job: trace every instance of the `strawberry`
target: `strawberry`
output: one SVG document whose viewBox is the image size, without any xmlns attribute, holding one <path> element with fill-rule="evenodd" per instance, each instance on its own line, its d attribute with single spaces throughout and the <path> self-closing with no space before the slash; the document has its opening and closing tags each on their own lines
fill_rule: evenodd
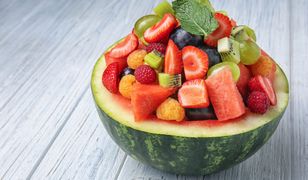
<svg viewBox="0 0 308 180">
<path fill-rule="evenodd" d="M 187 80 L 200 79 L 204 78 L 205 77 L 209 67 L 209 63 L 208 56 L 205 52 L 200 49 L 193 46 L 186 46 L 186 47 L 182 49 L 182 55 L 183 59 L 185 76 Z"/>
<path fill-rule="evenodd" d="M 219 39 L 226 37 L 230 37 L 232 29 L 232 23 L 229 18 L 229 17 L 224 15 L 220 13 L 215 13 L 214 18 L 218 21 L 218 25 L 219 24 L 217 29 L 209 35 L 206 38 L 204 42 L 208 45 L 213 47 L 217 47 L 217 43 Z"/>
<path fill-rule="evenodd" d="M 145 50 L 149 53 L 153 51 L 154 50 L 155 50 L 161 53 L 161 54 L 165 54 L 166 50 L 166 46 L 162 43 L 152 43 L 148 45 Z"/>
<path fill-rule="evenodd" d="M 178 99 L 182 107 L 187 108 L 204 108 L 209 106 L 209 100 L 205 82 L 205 80 L 201 79 L 194 79 L 196 80 L 187 81 L 183 84 L 178 93 Z"/>
<path fill-rule="evenodd" d="M 257 91 L 253 91 L 249 96 L 247 102 L 248 107 L 250 110 L 252 112 L 260 114 L 265 114 L 268 109 L 270 105 L 270 102 L 267 96 L 264 92 Z"/>
<path fill-rule="evenodd" d="M 119 58 L 117 58 L 111 57 L 109 52 L 105 54 L 105 61 L 107 66 L 111 64 L 111 63 L 118 62 L 119 66 L 119 71 L 121 71 L 127 67 L 128 66 L 127 61 L 127 57 Z"/>
<path fill-rule="evenodd" d="M 139 41 L 136 35 L 132 33 L 128 35 L 123 41 L 118 44 L 113 48 L 111 50 L 109 55 L 114 58 L 122 58 L 127 56 L 138 47 Z"/>
<path fill-rule="evenodd" d="M 112 93 L 116 94 L 118 92 L 119 78 L 120 73 L 119 69 L 119 65 L 118 62 L 115 62 L 108 65 L 103 74 L 102 79 L 103 84 L 106 88 L 106 89 Z"/>
<path fill-rule="evenodd" d="M 159 42 L 164 39 L 168 37 L 169 37 L 169 35 L 177 25 L 177 21 L 175 17 L 172 14 L 168 13 L 166 14 L 165 14 L 161 21 L 156 24 L 150 28 L 146 30 L 144 34 L 144 38 L 148 43 L 152 43 Z"/>
<path fill-rule="evenodd" d="M 257 75 L 250 80 L 248 85 L 249 87 L 250 92 L 257 91 L 264 92 L 268 97 L 270 101 L 271 105 L 276 105 L 277 103 L 276 95 L 274 90 L 272 86 L 272 84 L 268 78 Z"/>
<path fill-rule="evenodd" d="M 240 75 L 239 79 L 236 84 L 239 91 L 243 98 L 244 99 L 246 99 L 248 94 L 248 85 L 249 81 L 251 78 L 251 73 L 248 68 L 244 65 L 240 63 L 241 64 L 238 64 L 240 71 Z"/>
<path fill-rule="evenodd" d="M 232 27 L 236 27 L 237 26 L 237 22 L 233 19 L 230 19 Z"/>
<path fill-rule="evenodd" d="M 165 57 L 165 67 L 164 72 L 168 74 L 177 75 L 175 74 L 180 74 L 182 73 L 183 65 L 182 57 L 182 53 L 178 48 L 176 44 L 170 39 L 168 43 L 168 44 Z"/>
<path fill-rule="evenodd" d="M 156 75 L 157 77 L 156 71 L 149 66 L 147 65 L 143 65 L 139 66 L 135 71 L 134 74 L 137 81 L 143 84 L 150 84 L 155 82 L 156 80 Z"/>
<path fill-rule="evenodd" d="M 273 82 L 275 77 L 276 68 L 276 64 L 275 63 L 270 57 L 266 56 L 261 56 L 255 64 L 249 66 L 251 71 L 254 76 L 259 75 L 266 77 L 272 81 L 270 82 Z"/>
</svg>

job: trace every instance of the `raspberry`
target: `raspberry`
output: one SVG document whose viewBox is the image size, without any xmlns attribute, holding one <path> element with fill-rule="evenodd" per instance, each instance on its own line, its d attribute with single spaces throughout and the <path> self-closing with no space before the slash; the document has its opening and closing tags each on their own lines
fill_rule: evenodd
<svg viewBox="0 0 308 180">
<path fill-rule="evenodd" d="M 185 111 L 183 107 L 182 108 L 180 104 L 177 100 L 170 98 L 169 98 L 166 100 L 157 108 L 156 113 L 156 114 L 159 119 L 166 120 L 170 120 L 181 121 L 184 119 L 185 115 Z"/>
<path fill-rule="evenodd" d="M 119 87 L 119 91 L 121 94 L 123 96 L 129 99 L 131 99 L 132 90 L 133 86 L 136 81 L 135 76 L 131 75 L 127 75 L 123 77 L 120 82 Z"/>
<path fill-rule="evenodd" d="M 118 92 L 119 74 L 120 74 L 119 69 L 119 64 L 118 62 L 114 62 L 114 63 L 109 64 L 105 70 L 103 74 L 102 79 L 103 84 L 106 88 L 106 89 L 112 93 L 116 93 Z"/>
<path fill-rule="evenodd" d="M 275 105 L 277 104 L 277 100 L 275 92 L 271 83 L 269 79 L 265 77 L 259 75 L 257 76 L 256 76 L 249 81 L 248 85 L 250 92 L 257 91 L 264 92 L 266 94 L 270 101 L 271 105 Z"/>
<path fill-rule="evenodd" d="M 140 66 L 143 65 L 144 61 L 144 57 L 145 57 L 147 53 L 146 51 L 142 49 L 139 49 L 134 51 L 128 56 L 127 60 L 128 66 L 133 69 L 135 69 Z"/>
<path fill-rule="evenodd" d="M 269 99 L 265 93 L 258 91 L 254 91 L 249 95 L 247 103 L 250 110 L 252 112 L 260 114 L 265 114 L 268 109 L 270 105 L 270 103 Z"/>
<path fill-rule="evenodd" d="M 266 56 L 261 56 L 256 63 L 250 66 L 250 69 L 251 71 L 254 76 L 259 75 L 266 77 L 272 81 L 270 82 L 273 82 L 275 75 L 276 69 L 276 65 L 275 63 L 270 57 Z"/>
<path fill-rule="evenodd" d="M 156 74 L 155 70 L 150 67 L 151 66 L 146 65 L 142 65 L 140 66 L 135 70 L 135 74 L 134 72 L 137 81 L 143 84 L 148 84 L 152 83 L 156 81 Z"/>
<path fill-rule="evenodd" d="M 146 48 L 146 51 L 149 53 L 153 51 L 154 50 L 155 50 L 161 53 L 161 54 L 165 54 L 166 48 L 166 46 L 164 44 L 160 43 L 153 43 L 149 44 Z"/>
</svg>

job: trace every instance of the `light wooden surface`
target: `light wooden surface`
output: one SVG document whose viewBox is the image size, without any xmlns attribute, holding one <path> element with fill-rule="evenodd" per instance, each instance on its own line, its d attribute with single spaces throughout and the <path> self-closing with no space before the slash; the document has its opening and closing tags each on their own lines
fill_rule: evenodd
<svg viewBox="0 0 308 180">
<path fill-rule="evenodd" d="M 140 16 L 150 13 L 152 8 L 160 1 L 122 0 L 59 0 L 55 1 L 41 0 L 0 0 L 0 179 L 100 179 L 104 180 L 115 179 L 218 179 L 308 179 L 308 112 L 308 72 L 308 1 L 304 0 L 235 0 L 231 1 L 223 0 L 212 0 L 216 9 L 224 9 L 241 24 L 247 24 L 256 30 L 259 44 L 283 67 L 289 79 L 291 95 L 289 107 L 276 132 L 267 144 L 250 159 L 230 169 L 210 176 L 198 177 L 186 177 L 164 173 L 139 163 L 129 157 L 119 149 L 107 134 L 100 122 L 94 106 L 89 87 L 91 70 L 96 60 L 108 46 L 131 31 L 134 23 Z"/>
</svg>

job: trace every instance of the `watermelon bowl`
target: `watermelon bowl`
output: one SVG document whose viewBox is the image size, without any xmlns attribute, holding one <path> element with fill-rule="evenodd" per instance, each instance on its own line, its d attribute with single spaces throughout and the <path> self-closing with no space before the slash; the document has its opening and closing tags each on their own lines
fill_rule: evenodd
<svg viewBox="0 0 308 180">
<path fill-rule="evenodd" d="M 105 60 L 105 53 L 98 60 L 93 70 L 91 84 L 92 93 L 99 116 L 105 128 L 110 136 L 119 147 L 134 159 L 160 170 L 175 174 L 192 175 L 206 175 L 221 171 L 231 167 L 243 161 L 251 156 L 261 148 L 269 139 L 275 131 L 287 107 L 289 99 L 289 92 L 288 81 L 282 69 L 277 65 L 275 77 L 275 81 L 273 86 L 277 97 L 277 105 L 271 107 L 265 114 L 260 115 L 247 112 L 244 117 L 225 122 L 213 120 L 203 121 L 189 121 L 175 122 L 159 120 L 154 118 L 138 122 L 134 121 L 134 115 L 131 106 L 130 101 L 117 94 L 110 93 L 102 84 L 102 75 L 106 67 Z"/>
</svg>

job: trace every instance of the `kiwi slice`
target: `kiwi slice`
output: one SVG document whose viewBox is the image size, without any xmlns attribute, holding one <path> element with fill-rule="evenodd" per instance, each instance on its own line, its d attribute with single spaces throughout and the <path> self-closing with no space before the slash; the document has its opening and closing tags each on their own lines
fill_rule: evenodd
<svg viewBox="0 0 308 180">
<path fill-rule="evenodd" d="M 231 34 L 234 38 L 236 41 L 240 42 L 245 41 L 249 39 L 253 39 L 251 40 L 256 41 L 256 36 L 254 30 L 249 27 L 245 25 L 241 25 L 241 26 L 234 27 Z"/>
<path fill-rule="evenodd" d="M 145 56 L 144 59 L 145 63 L 149 65 L 151 67 L 155 69 L 160 69 L 158 68 L 162 65 L 163 61 L 163 55 L 162 55 L 157 51 L 155 50 Z"/>
<path fill-rule="evenodd" d="M 182 84 L 182 79 L 181 74 L 173 75 L 165 73 L 159 73 L 158 76 L 159 81 L 159 85 L 166 88 L 173 87 L 180 87 Z"/>
<path fill-rule="evenodd" d="M 227 37 L 223 38 L 218 41 L 218 52 L 220 53 L 222 60 L 222 61 L 233 62 L 237 64 L 240 62 L 240 46 L 239 42 L 236 41 Z"/>
</svg>

